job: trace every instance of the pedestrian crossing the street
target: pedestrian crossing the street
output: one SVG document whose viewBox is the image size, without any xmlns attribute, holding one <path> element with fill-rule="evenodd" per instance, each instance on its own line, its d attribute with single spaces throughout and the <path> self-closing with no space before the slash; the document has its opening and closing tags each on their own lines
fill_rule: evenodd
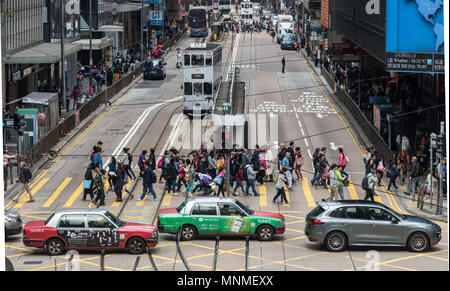
<svg viewBox="0 0 450 291">
<path fill-rule="evenodd" d="M 56 188 L 47 196 L 43 195 L 34 195 L 40 191 L 49 191 L 44 188 L 51 179 L 46 177 L 41 177 L 30 188 L 32 195 L 37 198 L 33 204 L 45 209 L 54 208 L 55 205 L 63 208 L 80 207 L 87 207 L 89 202 L 81 200 L 83 192 L 83 181 L 70 177 L 63 178 Z M 303 204 L 310 208 L 316 207 L 316 202 L 320 201 L 329 197 L 329 190 L 321 187 L 315 189 L 312 187 L 308 178 L 304 177 L 303 180 L 298 182 L 291 190 L 285 188 L 286 197 L 289 202 L 280 204 L 281 207 L 292 207 L 292 203 L 299 204 Z M 259 207 L 264 208 L 273 208 L 272 204 L 267 202 L 272 200 L 276 194 L 276 189 L 274 183 L 270 182 L 265 184 L 256 186 L 260 195 L 255 200 Z M 142 190 L 142 184 L 141 180 L 137 180 L 134 188 L 133 193 L 136 198 L 130 205 L 133 207 L 144 207 L 156 202 L 149 193 L 140 201 L 136 200 L 141 196 Z M 376 202 L 384 203 L 383 199 L 394 209 L 403 213 L 397 203 L 393 196 L 389 197 L 382 188 L 378 187 L 374 190 L 379 196 L 374 197 Z M 344 195 L 346 199 L 358 200 L 366 194 L 362 193 L 358 194 L 355 185 L 350 181 L 348 187 L 344 187 Z M 112 190 L 107 193 L 105 200 L 106 206 L 114 208 L 120 207 L 123 202 L 117 202 L 115 193 Z M 175 199 L 176 195 L 166 193 L 161 204 L 162 207 L 173 207 L 179 203 L 179 199 Z M 20 198 L 18 203 L 14 204 L 13 208 L 18 209 L 23 208 L 29 199 L 28 195 L 23 194 Z M 155 183 L 154 188 L 159 199 L 165 186 L 165 183 Z M 133 183 L 129 182 L 125 188 L 130 191 L 133 189 Z M 178 197 L 185 197 L 185 192 L 178 191 Z M 123 197 L 124 201 L 127 194 L 124 190 Z M 105 189 L 109 189 L 109 183 L 106 183 Z M 90 207 L 96 207 L 91 202 Z"/>
</svg>

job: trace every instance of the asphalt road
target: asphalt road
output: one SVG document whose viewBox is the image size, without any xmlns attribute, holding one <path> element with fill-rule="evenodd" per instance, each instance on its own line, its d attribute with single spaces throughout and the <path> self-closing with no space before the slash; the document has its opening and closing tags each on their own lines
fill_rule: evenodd
<svg viewBox="0 0 450 291">
<path fill-rule="evenodd" d="M 350 161 L 346 171 L 351 174 L 352 184 L 344 190 L 347 199 L 364 199 L 363 192 L 359 186 L 363 174 L 362 147 L 354 131 L 343 129 L 348 123 L 302 56 L 295 51 L 281 51 L 279 45 L 273 43 L 268 33 L 242 34 L 233 45 L 237 45 L 237 52 L 234 59 L 230 49 L 232 45 L 230 35 L 225 36 L 223 58 L 225 70 L 232 62 L 241 69 L 241 80 L 245 81 L 249 115 L 256 114 L 278 117 L 278 134 L 276 140 L 287 143 L 291 141 L 301 147 L 305 160 L 303 181 L 294 186 L 294 190 L 288 192 L 289 204 L 276 204 L 271 202 L 276 190 L 272 182 L 259 187 L 260 197 L 241 197 L 237 198 L 252 209 L 282 213 L 286 218 L 286 233 L 271 242 L 260 242 L 251 238 L 249 244 L 249 270 L 448 270 L 448 239 L 447 224 L 439 223 L 444 231 L 441 243 L 422 254 L 409 253 L 405 248 L 353 248 L 343 253 L 330 253 L 319 246 L 308 241 L 303 232 L 307 213 L 315 207 L 315 202 L 329 196 L 327 190 L 311 188 L 309 181 L 312 177 L 312 160 L 311 155 L 316 147 L 326 146 L 329 160 L 337 163 L 336 147 L 342 146 Z M 199 139 L 198 135 L 189 136 L 183 135 L 189 122 L 180 117 L 182 74 L 175 69 L 176 56 L 173 52 L 167 59 L 167 78 L 163 81 L 141 81 L 100 116 L 64 150 L 64 154 L 49 168 L 36 177 L 32 189 L 36 202 L 27 204 L 26 197 L 17 204 L 5 202 L 7 207 L 19 212 L 25 221 L 46 219 L 55 209 L 88 207 L 89 202 L 81 201 L 84 167 L 88 162 L 92 147 L 100 139 L 104 144 L 104 159 L 124 146 L 130 147 L 137 156 L 141 150 L 154 147 L 158 156 L 164 149 L 174 146 L 180 148 L 185 155 L 191 148 L 179 147 L 184 137 L 193 140 Z M 6 255 L 12 262 L 16 270 L 65 270 L 68 260 L 66 256 L 49 257 L 40 250 L 24 247 L 20 235 L 6 239 Z M 134 191 L 135 199 L 128 201 L 121 216 L 124 221 L 147 223 L 152 222 L 163 191 L 163 184 L 155 184 L 158 201 L 145 200 L 137 201 L 143 187 L 139 180 Z M 210 238 L 206 239 L 201 238 L 191 242 L 181 242 L 181 249 L 192 270 L 212 270 L 216 240 Z M 246 241 L 240 238 L 220 238 L 216 270 L 245 270 Z M 176 250 L 175 236 L 162 234 L 160 242 L 151 252 L 159 270 L 186 270 Z M 122 251 L 106 251 L 105 270 L 131 270 L 137 257 Z M 96 251 L 82 251 L 72 262 L 82 270 L 100 270 L 100 253 Z M 250 126 L 251 140 L 263 145 L 269 143 L 268 120 L 258 119 Z M 378 201 L 401 213 L 405 213 L 395 195 L 385 194 L 385 187 L 377 188 Z M 182 195 L 165 195 L 161 203 L 161 208 L 176 207 L 186 198 Z M 124 204 L 114 202 L 115 195 L 111 191 L 106 199 L 107 209 L 117 214 Z M 141 258 L 138 270 L 153 270 L 148 257 L 144 254 Z M 286 73 L 281 73 L 281 54 L 286 57 Z M 185 47 L 195 39 L 188 38 L 180 43 L 180 47 Z"/>
</svg>

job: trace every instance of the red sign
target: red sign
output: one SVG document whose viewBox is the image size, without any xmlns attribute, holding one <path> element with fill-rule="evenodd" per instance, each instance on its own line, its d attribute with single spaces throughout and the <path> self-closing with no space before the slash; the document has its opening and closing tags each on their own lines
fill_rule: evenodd
<svg viewBox="0 0 450 291">
<path fill-rule="evenodd" d="M 325 27 L 325 28 L 329 28 L 329 0 L 321 0 L 321 25 Z"/>
</svg>

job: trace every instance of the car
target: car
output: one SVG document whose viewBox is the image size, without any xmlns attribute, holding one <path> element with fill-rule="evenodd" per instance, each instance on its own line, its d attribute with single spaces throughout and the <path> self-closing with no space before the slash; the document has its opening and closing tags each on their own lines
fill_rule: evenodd
<svg viewBox="0 0 450 291">
<path fill-rule="evenodd" d="M 165 79 L 166 75 L 166 73 L 164 67 L 167 64 L 162 60 L 164 59 L 157 58 L 153 59 L 145 60 L 144 64 L 143 73 L 144 79 Z"/>
<path fill-rule="evenodd" d="M 126 249 L 133 254 L 139 254 L 145 251 L 146 247 L 155 247 L 159 241 L 159 233 L 156 226 L 122 221 L 107 210 L 94 208 L 92 209 L 64 209 L 56 210 L 46 221 L 31 221 L 25 224 L 23 231 L 23 242 L 25 246 L 43 249 L 51 256 L 63 254 L 67 250 L 72 249 L 76 250 L 91 249 Z"/>
<path fill-rule="evenodd" d="M 230 198 L 208 197 L 195 197 L 186 199 L 178 208 L 159 209 L 158 214 L 158 220 L 157 225 L 160 233 L 164 233 L 175 234 L 180 231 L 181 235 L 179 239 L 187 241 L 196 239 L 199 236 L 256 236 L 258 240 L 263 241 L 273 240 L 276 235 L 282 235 L 285 231 L 285 220 L 283 214 L 268 212 L 254 211 L 245 206 L 237 200 Z"/>
<path fill-rule="evenodd" d="M 342 200 L 340 201 L 329 201 L 317 202 L 318 206 L 307 215 L 305 221 L 306 225 L 305 230 L 305 234 L 311 242 L 318 243 L 325 246 L 329 252 L 337 252 L 346 250 L 348 246 L 397 246 L 406 247 L 412 252 L 423 252 L 432 246 L 438 244 L 441 239 L 441 228 L 436 224 L 426 219 L 408 215 L 399 214 L 385 205 L 377 202 L 358 200 Z"/>
<path fill-rule="evenodd" d="M 297 48 L 297 39 L 295 35 L 294 34 L 286 33 L 285 33 L 282 38 L 281 43 L 281 49 L 292 49 L 296 50 Z"/>
<path fill-rule="evenodd" d="M 22 221 L 19 213 L 10 210 L 6 210 L 4 211 L 5 225 L 5 232 L 6 236 L 11 236 L 16 235 L 22 233 L 22 229 L 23 229 L 22 225 Z"/>
</svg>

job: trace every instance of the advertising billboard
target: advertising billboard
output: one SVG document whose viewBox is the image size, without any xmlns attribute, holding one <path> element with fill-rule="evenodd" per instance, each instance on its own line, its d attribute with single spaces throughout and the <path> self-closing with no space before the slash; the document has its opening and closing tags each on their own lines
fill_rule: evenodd
<svg viewBox="0 0 450 291">
<path fill-rule="evenodd" d="M 443 0 L 391 0 L 386 2 L 386 69 L 389 71 L 444 73 L 443 55 L 444 51 L 444 31 Z"/>
</svg>

